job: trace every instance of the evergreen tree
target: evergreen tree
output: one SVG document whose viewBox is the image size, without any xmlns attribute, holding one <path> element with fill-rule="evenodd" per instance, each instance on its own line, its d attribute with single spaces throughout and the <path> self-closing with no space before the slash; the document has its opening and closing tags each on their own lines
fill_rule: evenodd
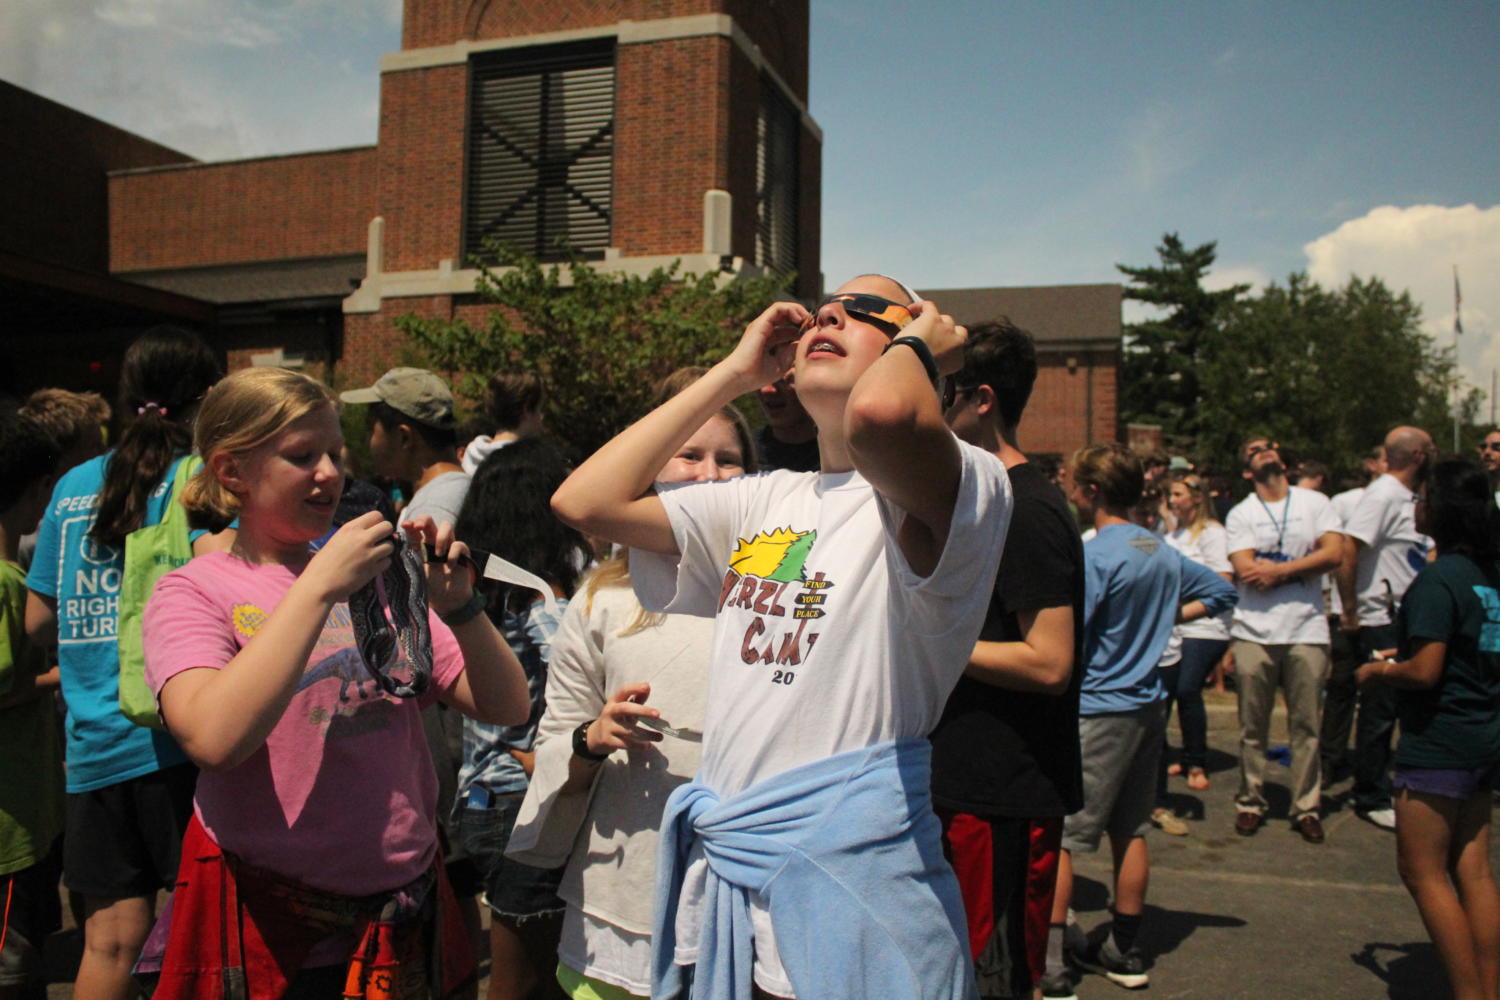
<svg viewBox="0 0 1500 1000">
<path fill-rule="evenodd" d="M 1210 293 L 1201 285 L 1217 255 L 1214 241 L 1190 249 L 1184 246 L 1177 233 L 1166 233 L 1157 249 L 1160 265 L 1144 267 L 1116 266 L 1130 281 L 1124 296 L 1168 311 L 1165 318 L 1127 325 L 1121 380 L 1121 416 L 1124 421 L 1161 424 L 1165 436 L 1175 444 L 1189 446 L 1202 434 L 1200 361 L 1221 316 L 1250 286 L 1238 285 Z"/>
</svg>

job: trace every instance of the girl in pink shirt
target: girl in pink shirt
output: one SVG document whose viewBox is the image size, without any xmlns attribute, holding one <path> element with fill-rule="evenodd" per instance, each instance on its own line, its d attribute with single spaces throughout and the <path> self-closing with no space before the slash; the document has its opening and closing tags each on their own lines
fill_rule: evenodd
<svg viewBox="0 0 1500 1000">
<path fill-rule="evenodd" d="M 530 704 L 524 674 L 509 648 L 483 613 L 451 526 L 426 519 L 403 525 L 410 543 L 426 542 L 443 561 L 426 565 L 433 666 L 428 691 L 403 698 L 375 679 L 356 646 L 348 596 L 390 566 L 397 547 L 393 526 L 374 510 L 352 519 L 316 550 L 309 544 L 328 534 L 344 482 L 338 413 L 328 389 L 303 375 L 280 369 L 252 369 L 232 374 L 212 389 L 202 403 L 195 442 L 206 463 L 182 496 L 191 517 L 220 525 L 239 518 L 233 548 L 194 560 L 160 580 L 144 617 L 147 675 L 168 728 L 202 772 L 157 996 L 202 996 L 224 971 L 243 968 L 252 1000 L 313 987 L 313 992 L 441 996 L 456 970 L 455 960 L 432 961 L 431 930 L 450 896 L 437 862 L 436 783 L 418 717 L 421 705 L 435 697 L 472 717 L 500 724 L 524 722 Z M 227 917 L 218 904 L 226 884 L 244 905 Z M 401 651 L 394 675 L 412 673 L 410 652 Z M 224 941 L 245 943 L 239 956 Z"/>
</svg>

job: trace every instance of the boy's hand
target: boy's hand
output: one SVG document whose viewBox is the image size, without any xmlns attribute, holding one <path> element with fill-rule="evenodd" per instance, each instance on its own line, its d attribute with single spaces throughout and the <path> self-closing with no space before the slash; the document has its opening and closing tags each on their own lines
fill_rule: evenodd
<svg viewBox="0 0 1500 1000">
<path fill-rule="evenodd" d="M 945 376 L 956 374 L 962 369 L 964 358 L 964 345 L 968 335 L 966 328 L 956 323 L 951 315 L 941 314 L 933 301 L 925 300 L 911 304 L 908 308 L 914 318 L 912 322 L 900 331 L 900 336 L 915 336 L 924 341 L 932 352 L 940 375 Z"/>
<path fill-rule="evenodd" d="M 340 601 L 388 567 L 394 554 L 393 527 L 378 511 L 369 511 L 343 525 L 313 557 L 304 573 L 317 581 L 323 594 L 335 602 Z"/>
<path fill-rule="evenodd" d="M 784 377 L 791 368 L 802 324 L 811 315 L 801 304 L 793 302 L 775 302 L 747 326 L 738 344 L 724 362 L 742 384 L 744 392 L 753 391 Z"/>
</svg>

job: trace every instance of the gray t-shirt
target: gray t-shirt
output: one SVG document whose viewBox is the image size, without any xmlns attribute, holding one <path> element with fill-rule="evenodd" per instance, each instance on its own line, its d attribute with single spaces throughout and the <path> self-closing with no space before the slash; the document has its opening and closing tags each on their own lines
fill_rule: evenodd
<svg viewBox="0 0 1500 1000">
<path fill-rule="evenodd" d="M 456 523 L 461 508 L 472 478 L 465 472 L 449 472 L 439 476 L 417 490 L 401 515 L 402 520 L 410 520 L 423 516 L 430 516 L 437 523 Z"/>
</svg>

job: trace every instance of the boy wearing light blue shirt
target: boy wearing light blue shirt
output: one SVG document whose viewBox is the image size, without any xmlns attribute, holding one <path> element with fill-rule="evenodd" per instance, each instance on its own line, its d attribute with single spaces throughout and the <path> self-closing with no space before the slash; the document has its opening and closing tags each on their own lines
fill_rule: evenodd
<svg viewBox="0 0 1500 1000">
<path fill-rule="evenodd" d="M 1085 807 L 1065 821 L 1043 997 L 1070 997 L 1073 991 L 1063 957 L 1063 938 L 1072 889 L 1071 853 L 1096 851 L 1103 834 L 1108 832 L 1115 860 L 1113 921 L 1110 935 L 1074 957 L 1080 965 L 1130 989 L 1148 986 L 1145 960 L 1136 943 L 1149 875 L 1149 857 L 1144 837 L 1155 800 L 1156 777 L 1166 724 L 1165 695 L 1157 667 L 1175 624 L 1230 610 L 1236 601 L 1235 591 L 1221 576 L 1183 557 L 1158 536 L 1130 522 L 1128 515 L 1141 496 L 1145 477 L 1139 460 L 1121 445 L 1114 444 L 1085 447 L 1072 456 L 1070 498 L 1093 523 L 1097 535 L 1085 544 L 1084 672 L 1080 702 L 1080 729 Z"/>
</svg>

